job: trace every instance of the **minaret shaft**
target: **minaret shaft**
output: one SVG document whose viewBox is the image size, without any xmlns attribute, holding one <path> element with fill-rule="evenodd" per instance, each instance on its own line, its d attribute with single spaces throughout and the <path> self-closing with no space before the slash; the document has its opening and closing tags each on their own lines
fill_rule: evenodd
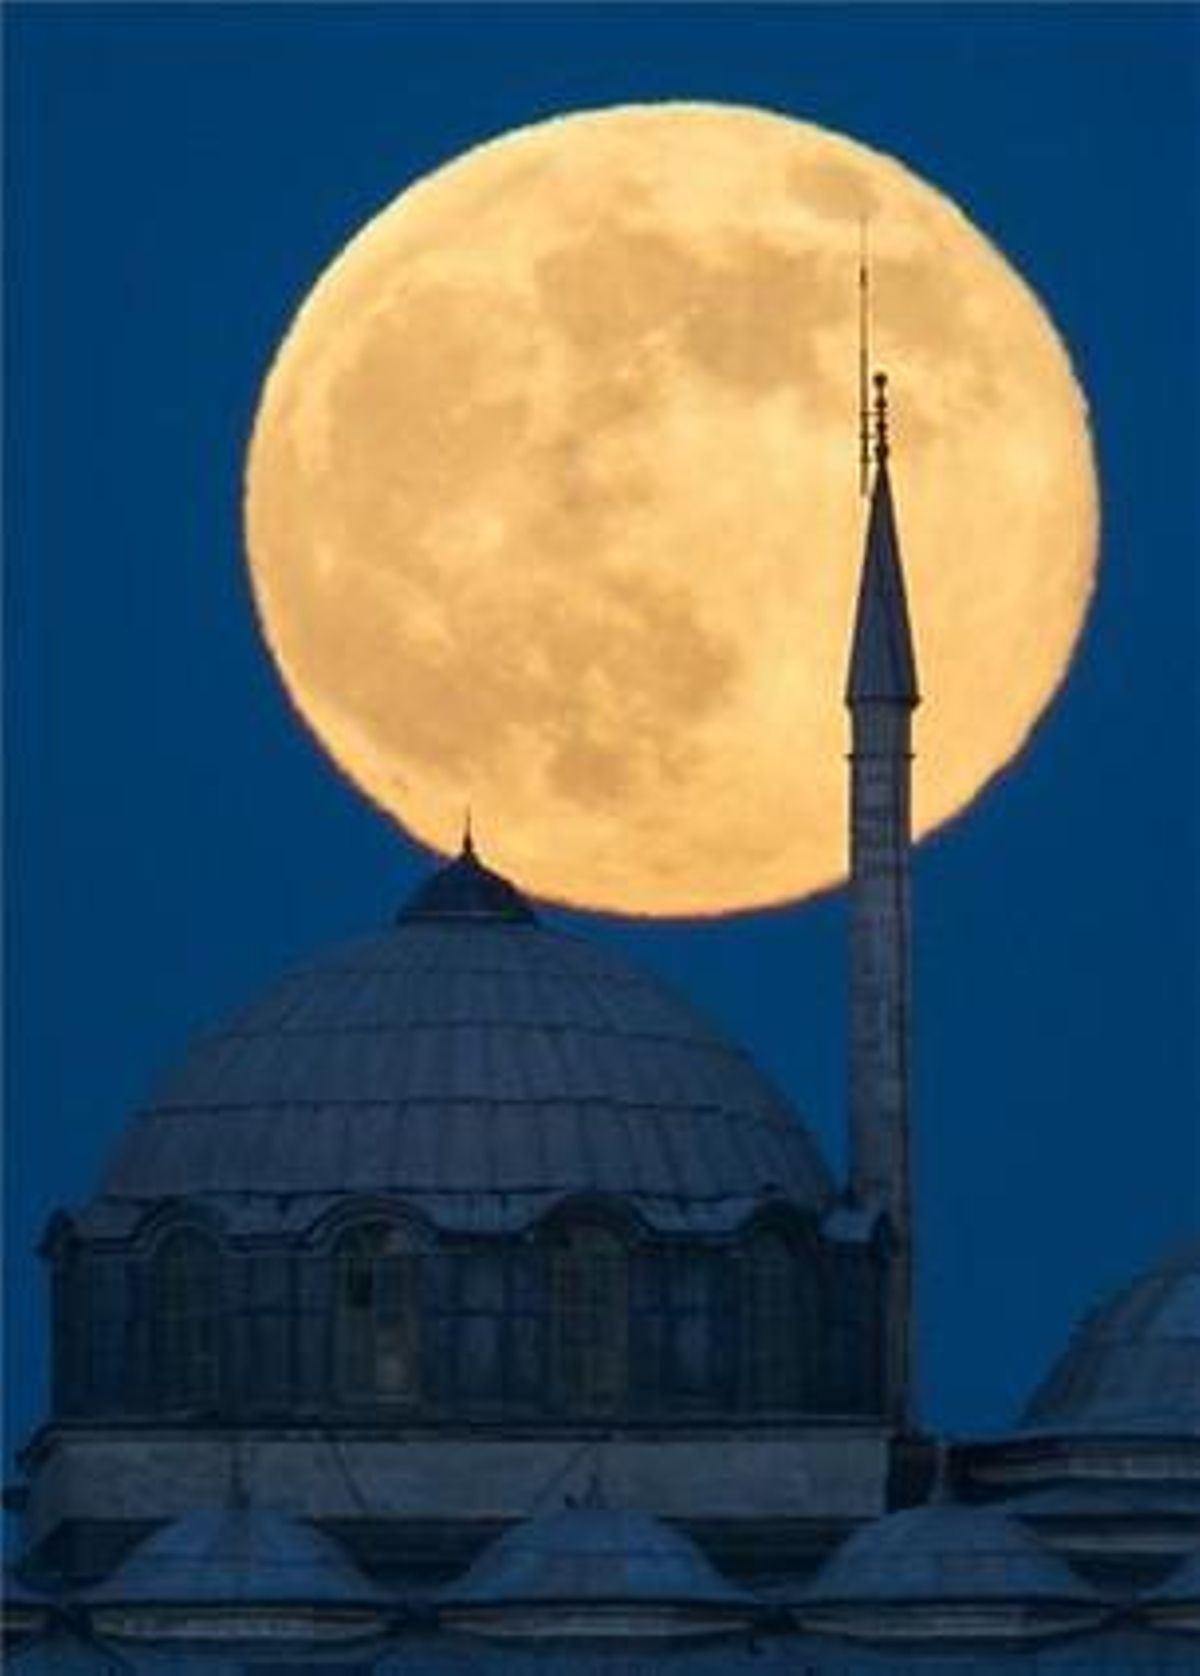
<svg viewBox="0 0 1200 1676">
<path fill-rule="evenodd" d="M 908 1421 L 912 1383 L 913 1262 L 911 1156 L 911 904 L 909 854 L 911 838 L 911 714 L 905 706 L 869 702 L 854 708 L 851 757 L 850 1058 L 851 1186 L 858 1202 L 887 1213 L 893 1240 L 887 1288 L 884 1346 L 884 1381 L 888 1408 L 899 1423 Z"/>
<path fill-rule="evenodd" d="M 916 666 L 890 481 L 885 379 L 876 375 L 875 471 L 846 692 L 851 717 L 850 850 L 850 1186 L 859 1205 L 886 1216 L 891 1235 L 884 1314 L 884 1398 L 890 1415 L 902 1427 L 912 1423 L 913 1355 L 913 1239 L 911 1133 L 911 1043 L 912 981 L 910 875 L 912 755 L 912 718 L 919 701 Z"/>
</svg>

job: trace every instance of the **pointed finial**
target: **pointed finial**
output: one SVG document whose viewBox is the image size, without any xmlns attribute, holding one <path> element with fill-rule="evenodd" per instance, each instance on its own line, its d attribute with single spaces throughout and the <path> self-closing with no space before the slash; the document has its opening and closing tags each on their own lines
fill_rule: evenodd
<svg viewBox="0 0 1200 1676">
<path fill-rule="evenodd" d="M 889 455 L 889 417 L 887 387 L 888 383 L 887 374 L 881 370 L 874 374 L 873 381 L 875 389 L 874 408 L 874 453 L 876 466 L 883 466 L 887 462 Z"/>
<path fill-rule="evenodd" d="M 869 487 L 871 448 L 871 433 L 869 407 L 870 314 L 869 281 L 868 221 L 864 212 L 859 219 L 859 256 L 858 279 L 859 307 L 858 338 L 859 433 L 860 493 L 865 500 Z"/>
<path fill-rule="evenodd" d="M 463 858 L 477 859 L 473 836 L 471 804 L 467 804 L 465 808 L 463 833 L 461 851 Z"/>
</svg>

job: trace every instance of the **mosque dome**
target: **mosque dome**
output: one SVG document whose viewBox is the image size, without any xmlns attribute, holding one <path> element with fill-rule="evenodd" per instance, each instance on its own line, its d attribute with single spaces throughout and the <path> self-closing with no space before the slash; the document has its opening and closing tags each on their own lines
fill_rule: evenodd
<svg viewBox="0 0 1200 1676">
<path fill-rule="evenodd" d="M 326 1200 L 353 1194 L 398 1195 L 440 1230 L 491 1231 L 520 1227 L 565 1197 L 602 1193 L 630 1202 L 651 1225 L 711 1231 L 735 1225 L 769 1194 L 816 1210 L 830 1195 L 820 1154 L 780 1095 L 749 1061 L 683 1001 L 609 950 L 543 925 L 513 886 L 483 866 L 470 846 L 420 889 L 389 932 L 344 945 L 293 971 L 225 1026 L 201 1038 L 134 1121 L 118 1150 L 103 1192 L 109 1203 L 198 1196 L 304 1202 L 316 1218 Z"/>
<path fill-rule="evenodd" d="M 1024 1433 L 1061 1433 L 1103 1435 L 1200 1435 L 1200 1243 L 1197 1239 L 1130 1283 L 1082 1320 L 1066 1350 L 1027 1406 L 1021 1428 Z"/>
<path fill-rule="evenodd" d="M 214 1633 L 218 1617 L 232 1635 L 247 1630 L 257 1636 L 267 1632 L 248 1620 L 268 1615 L 270 1633 L 286 1637 L 291 1629 L 312 1633 L 311 1617 L 324 1618 L 348 1635 L 379 1629 L 392 1603 L 388 1593 L 366 1580 L 332 1540 L 308 1524 L 271 1509 L 236 1503 L 196 1509 L 149 1535 L 107 1579 L 87 1592 L 86 1599 L 101 1626 L 119 1634 L 159 1636 L 194 1633 L 197 1615 L 203 1615 L 206 1636 Z"/>
<path fill-rule="evenodd" d="M 443 1589 L 438 1601 L 449 1623 L 493 1635 L 687 1634 L 712 1633 L 745 1625 L 760 1610 L 752 1596 L 724 1579 L 690 1539 L 647 1512 L 593 1503 L 536 1516 L 513 1526 L 485 1549 L 461 1580 Z"/>
<path fill-rule="evenodd" d="M 887 1252 L 873 1230 L 830 1225 L 831 1185 L 818 1151 L 787 1104 L 750 1061 L 683 1001 L 603 947 L 544 925 L 515 888 L 483 865 L 470 846 L 419 889 L 388 932 L 336 949 L 293 972 L 223 1028 L 201 1039 L 130 1126 L 97 1198 L 52 1222 L 44 1245 L 55 1276 L 55 1413 L 65 1419 L 334 1426 L 388 1431 L 456 1426 L 695 1426 L 740 1413 L 767 1424 L 810 1414 L 877 1421 L 883 1410 L 882 1325 Z M 447 1492 L 432 1472 L 420 1492 L 436 1508 Z M 467 1524 L 448 1539 L 467 1553 Z"/>
<path fill-rule="evenodd" d="M 1144 1598 L 1144 1610 L 1151 1620 L 1179 1629 L 1200 1633 L 1200 1547 L 1184 1560 L 1155 1588 L 1147 1592 Z"/>
<path fill-rule="evenodd" d="M 1103 1611 L 1096 1592 L 1048 1550 L 1016 1519 L 995 1508 L 939 1499 L 926 1505 L 893 1513 L 857 1531 L 825 1562 L 806 1591 L 799 1615 L 812 1626 L 869 1639 L 960 1637 L 1011 1637 L 1083 1628 L 1098 1622 Z"/>
<path fill-rule="evenodd" d="M 3 1647 L 5 1656 L 18 1644 L 42 1631 L 46 1624 L 52 1605 L 50 1597 L 40 1591 L 30 1587 L 21 1577 L 6 1567 L 0 1578 L 0 1605 L 3 1621 Z"/>
</svg>

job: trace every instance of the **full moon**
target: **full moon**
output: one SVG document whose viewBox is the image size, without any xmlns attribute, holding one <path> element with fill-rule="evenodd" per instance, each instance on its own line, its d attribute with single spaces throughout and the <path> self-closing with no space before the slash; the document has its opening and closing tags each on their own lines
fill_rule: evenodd
<svg viewBox="0 0 1200 1676">
<path fill-rule="evenodd" d="M 898 162 L 835 133 L 755 109 L 668 103 L 580 113 L 521 129 L 472 150 L 401 192 L 329 263 L 291 325 L 265 384 L 250 448 L 245 506 L 253 588 L 265 634 L 294 703 L 349 778 L 424 844 L 454 850 L 469 805 L 483 857 L 537 897 L 656 917 L 714 914 L 798 899 L 845 877 L 847 720 L 842 699 L 865 519 L 858 478 L 857 287 L 861 224 L 869 226 L 873 360 L 890 374 L 893 481 L 925 704 L 917 715 L 915 821 L 919 835 L 952 818 L 1019 750 L 1061 682 L 1088 606 L 1097 556 L 1097 489 L 1085 404 L 1060 339 L 1027 284 L 953 203 Z"/>
</svg>

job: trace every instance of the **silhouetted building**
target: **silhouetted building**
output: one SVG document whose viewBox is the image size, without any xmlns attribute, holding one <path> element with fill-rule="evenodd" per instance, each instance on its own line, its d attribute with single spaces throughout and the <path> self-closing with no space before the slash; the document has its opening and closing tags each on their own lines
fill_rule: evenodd
<svg viewBox="0 0 1200 1676">
<path fill-rule="evenodd" d="M 882 386 L 876 419 L 876 469 L 846 695 L 851 717 L 851 1173 L 841 1191 L 785 1098 L 693 1008 L 604 949 L 550 927 L 471 846 L 422 886 L 389 931 L 322 955 L 197 1045 L 129 1128 L 96 1199 L 54 1218 L 45 1237 L 54 1311 L 54 1411 L 24 1452 L 26 1547 L 5 1613 L 17 1671 L 257 1672 L 684 1671 L 1177 1671 L 1200 1664 L 1200 1336 L 1200 1245 L 1144 1278 L 1087 1323 L 1011 1435 L 945 1450 L 918 1429 L 910 1392 L 914 1223 L 909 1157 L 911 719 L 919 693 L 889 476 Z"/>
</svg>

